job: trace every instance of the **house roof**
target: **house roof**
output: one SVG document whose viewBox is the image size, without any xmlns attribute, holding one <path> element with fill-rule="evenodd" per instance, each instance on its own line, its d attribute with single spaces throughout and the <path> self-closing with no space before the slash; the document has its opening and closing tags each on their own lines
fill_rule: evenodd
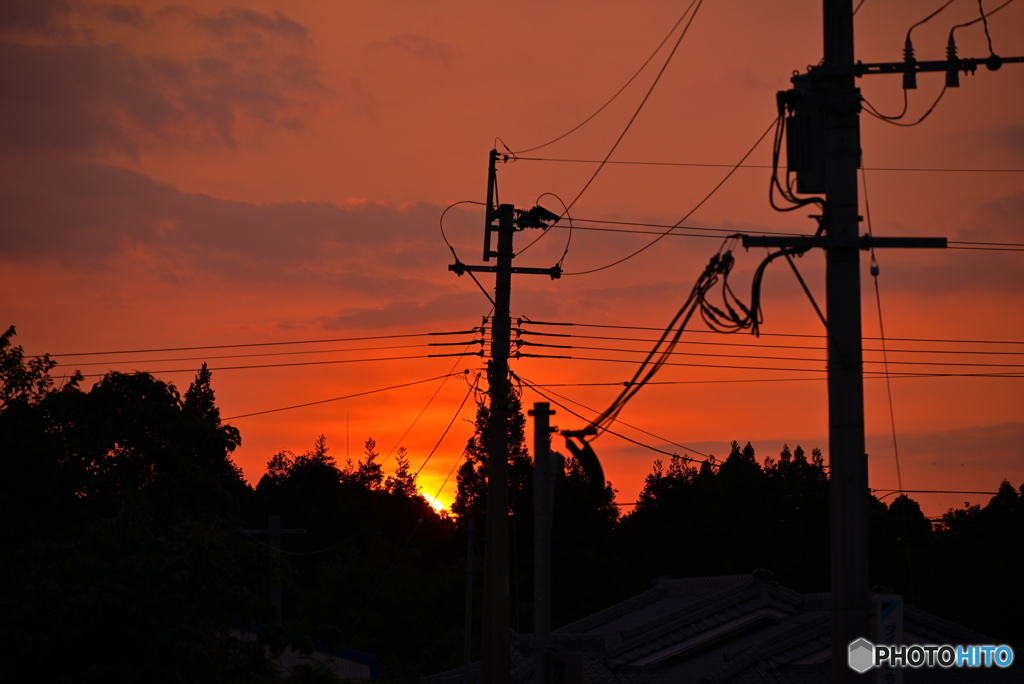
<svg viewBox="0 0 1024 684">
<path fill-rule="evenodd" d="M 648 591 L 552 631 L 551 644 L 558 651 L 579 654 L 585 684 L 802 684 L 822 684 L 831 681 L 830 594 L 802 594 L 779 585 L 768 571 L 756 570 L 750 574 L 700 578 L 658 579 Z M 993 644 L 990 638 L 910 606 L 904 606 L 904 643 Z M 904 682 L 1024 682 L 1024 669 L 1002 669 L 905 670 Z M 510 644 L 512 660 L 512 682 L 525 684 L 532 679 L 532 636 L 511 634 Z M 461 668 L 421 678 L 420 684 L 452 684 L 464 681 Z M 470 668 L 470 682 L 479 679 L 479 664 Z"/>
</svg>

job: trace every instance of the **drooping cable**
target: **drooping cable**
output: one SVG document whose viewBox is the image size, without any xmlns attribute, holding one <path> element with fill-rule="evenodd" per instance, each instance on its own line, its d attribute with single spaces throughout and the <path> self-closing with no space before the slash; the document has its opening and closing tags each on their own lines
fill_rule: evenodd
<svg viewBox="0 0 1024 684">
<path fill-rule="evenodd" d="M 990 55 L 994 55 L 991 36 L 989 30 L 987 18 L 983 6 L 983 0 L 978 0 L 979 9 L 984 28 Z"/>
<path fill-rule="evenodd" d="M 622 258 L 603 266 L 582 271 L 562 273 L 565 275 L 583 275 L 598 272 L 613 267 L 633 258 L 651 247 L 670 234 L 702 206 L 718 191 L 760 144 L 776 124 L 774 120 L 735 165 L 729 171 L 711 190 L 678 221 L 646 245 Z"/>
<path fill-rule="evenodd" d="M 624 426 L 645 434 L 688 451 L 707 458 L 708 455 L 684 444 L 678 443 L 616 418 L 616 422 Z M 596 415 L 598 411 L 584 404 L 556 392 L 550 389 L 546 389 L 549 393 L 566 401 L 568 401 Z M 516 377 L 525 385 L 535 390 L 540 386 L 522 377 L 517 375 Z"/>
<path fill-rule="evenodd" d="M 687 461 L 693 461 L 693 459 L 676 454 L 633 439 L 611 429 L 605 428 L 603 431 L 636 445 L 661 454 L 675 458 L 681 458 Z M 561 408 L 579 419 L 586 421 L 588 419 L 582 415 L 563 403 L 553 398 L 547 393 L 539 389 L 538 386 L 527 383 L 523 380 L 523 384 L 529 387 L 533 391 L 553 404 Z M 715 461 L 708 460 L 709 465 L 715 466 L 719 465 Z"/>
<path fill-rule="evenodd" d="M 567 206 L 560 196 L 552 192 L 544 192 L 537 199 L 536 205 L 540 205 L 540 199 L 548 195 L 556 198 L 563 207 L 563 211 L 558 220 L 564 217 L 568 219 L 568 227 L 569 233 L 563 253 L 557 264 L 560 268 L 566 255 L 567 255 L 572 238 L 574 226 L 572 217 Z M 537 242 L 543 238 L 555 226 L 551 226 L 542 230 L 540 234 L 523 248 L 516 252 L 515 256 L 520 256 L 533 246 Z"/>
<path fill-rule="evenodd" d="M 456 420 L 461 413 L 464 406 L 469 397 L 473 392 L 479 379 L 479 374 L 475 381 L 469 388 L 467 392 L 454 415 L 437 442 L 413 476 L 418 476 L 430 460 L 445 438 Z"/>
<path fill-rule="evenodd" d="M 932 104 L 918 119 L 911 123 L 905 123 L 894 119 L 902 118 L 902 114 L 900 117 L 887 117 L 878 113 L 876 109 L 865 100 L 865 111 L 872 116 L 886 123 L 903 127 L 911 127 L 919 125 L 930 116 L 942 99 L 948 87 L 944 85 L 938 96 Z"/>
<path fill-rule="evenodd" d="M 680 35 L 648 90 L 623 129 L 601 162 L 574 198 L 565 208 L 562 216 L 568 215 L 568 213 L 588 189 L 607 164 L 610 158 L 626 135 L 644 107 L 668 67 L 694 20 L 704 0 L 692 0 L 691 5 L 694 9 Z M 521 254 L 547 235 L 546 230 L 519 252 Z M 579 273 L 563 273 L 563 275 L 579 275 Z"/>
<path fill-rule="evenodd" d="M 626 135 L 644 107 L 672 60 L 694 20 L 704 0 L 693 0 L 691 4 L 693 10 L 685 26 L 654 80 L 629 120 L 601 163 L 567 207 L 567 212 L 573 207 L 591 185 Z"/>
<path fill-rule="evenodd" d="M 435 390 L 424 406 L 415 417 L 412 422 L 402 435 L 381 461 L 382 466 L 401 444 L 405 438 L 413 428 L 436 397 L 446 382 L 448 378 L 455 374 L 454 371 L 459 362 L 458 359 L 440 384 Z M 468 368 L 463 374 L 468 374 Z"/>
<path fill-rule="evenodd" d="M 729 247 L 739 236 L 726 240 L 698 278 L 686 299 L 629 381 L 623 383 L 625 388 L 606 410 L 591 422 L 585 431 L 596 436 L 605 431 L 635 394 L 656 375 L 663 365 L 674 365 L 669 360 L 692 316 L 699 311 L 704 322 L 713 330 L 724 333 L 732 333 L 748 329 L 757 336 L 763 318 L 760 305 L 761 285 L 765 270 L 770 263 L 781 256 L 804 253 L 808 248 L 785 248 L 769 254 L 756 269 L 752 279 L 750 303 L 746 305 L 736 296 L 727 280 L 735 262 Z M 720 281 L 722 288 L 722 302 L 717 305 L 709 301 L 709 293 Z"/>
<path fill-rule="evenodd" d="M 870 115 L 882 120 L 889 121 L 896 121 L 904 118 L 908 110 L 909 103 L 908 90 L 905 88 L 902 89 L 903 97 L 903 107 L 900 113 L 896 115 L 887 115 L 883 114 L 872 104 L 865 98 L 861 98 L 866 112 Z"/>
<path fill-rule="evenodd" d="M 886 344 L 881 305 L 878 278 L 880 271 L 875 251 L 872 247 L 870 254 L 870 270 L 874 283 L 879 326 L 879 331 L 883 362 L 883 370 L 886 381 L 887 394 L 897 474 L 898 484 L 901 492 L 903 488 L 893 404 Z M 862 186 L 864 190 L 866 218 L 869 236 L 873 237 L 873 229 L 866 175 L 865 171 L 861 167 Z"/>
<path fill-rule="evenodd" d="M 695 0 L 691 3 L 651 54 L 638 69 L 615 94 L 592 114 L 573 128 L 559 136 L 543 144 L 530 148 L 513 152 L 504 146 L 513 156 L 530 152 L 546 147 L 565 138 L 585 125 L 611 104 L 643 71 L 672 36 L 689 13 L 694 4 Z"/>
<path fill-rule="evenodd" d="M 440 495 L 447 483 L 465 458 L 467 454 L 466 450 L 464 449 L 454 463 L 443 481 L 434 496 L 433 501 L 438 501 Z M 478 373 L 472 386 L 473 390 L 479 392 L 479 381 L 482 376 Z"/>
<path fill-rule="evenodd" d="M 439 218 L 439 226 L 442 237 L 445 243 L 448 247 L 456 261 L 459 261 L 454 248 L 448 239 L 445 232 L 443 223 L 445 215 L 454 207 L 465 204 L 472 204 L 486 206 L 486 204 L 482 202 L 470 200 L 462 200 L 448 205 L 442 212 Z"/>
<path fill-rule="evenodd" d="M 445 379 L 454 375 L 458 375 L 458 373 L 450 372 L 448 374 L 411 382 L 367 391 L 344 396 L 304 403 L 302 404 L 283 407 L 261 411 L 227 417 L 223 419 L 225 421 L 260 415 L 305 407 L 348 399 L 400 388 L 421 384 L 444 378 Z"/>
<path fill-rule="evenodd" d="M 975 24 L 979 22 L 984 22 L 986 29 L 986 35 L 988 35 L 987 26 L 987 18 L 997 13 L 1013 2 L 1015 0 L 1008 0 L 994 9 L 986 13 L 981 4 L 981 0 L 979 0 L 980 15 L 977 19 L 953 26 L 950 31 L 948 39 L 952 42 L 954 39 L 954 34 L 957 29 L 964 28 Z M 989 41 L 990 53 L 991 51 L 991 41 Z"/>
<path fill-rule="evenodd" d="M 886 386 L 892 437 L 897 475 L 897 482 L 901 496 L 904 496 L 893 401 L 888 361 L 878 278 L 880 271 L 875 252 L 872 247 L 870 255 L 871 260 L 870 271 L 873 278 L 883 359 L 883 367 Z M 908 574 L 911 602 L 916 604 L 913 576 L 913 567 L 910 549 L 909 529 L 906 514 L 906 505 L 904 500 L 900 507 Z M 869 236 L 873 238 L 873 230 L 866 176 L 866 172 L 861 168 L 862 185 L 864 190 L 866 218 Z"/>
</svg>

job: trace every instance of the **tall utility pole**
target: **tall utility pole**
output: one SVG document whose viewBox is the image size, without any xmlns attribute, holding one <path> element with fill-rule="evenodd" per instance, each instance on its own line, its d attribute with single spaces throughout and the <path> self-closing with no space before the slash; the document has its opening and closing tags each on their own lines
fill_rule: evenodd
<svg viewBox="0 0 1024 684">
<path fill-rule="evenodd" d="M 481 653 L 481 680 L 483 684 L 507 684 L 510 676 L 508 469 L 509 454 L 508 439 L 510 386 L 508 360 L 510 353 L 511 321 L 510 311 L 511 277 L 513 273 L 549 275 L 553 280 L 561 276 L 561 267 L 543 268 L 512 267 L 514 233 L 524 228 L 547 228 L 545 221 L 557 221 L 559 217 L 539 207 L 527 211 L 517 210 L 510 203 L 495 207 L 497 150 L 491 150 L 489 159 L 488 192 L 485 222 L 484 261 L 496 256 L 497 262 L 495 266 L 473 266 L 457 261 L 448 268 L 458 275 L 468 272 L 495 272 L 494 311 L 491 327 L 491 358 L 488 364 L 490 411 L 487 496 Z M 497 252 L 491 250 L 491 232 L 498 232 Z"/>
<path fill-rule="evenodd" d="M 481 664 L 482 681 L 488 684 L 503 684 L 508 681 L 510 666 L 509 637 L 509 606 L 508 439 L 509 399 L 508 359 L 510 348 L 510 327 L 511 266 L 513 255 L 513 206 L 505 204 L 498 207 L 498 247 L 491 343 L 491 359 L 488 364 L 490 419 L 485 556 L 484 569 L 485 575 Z"/>
<path fill-rule="evenodd" d="M 826 312 L 829 327 L 828 368 L 830 475 L 830 576 L 832 611 L 832 673 L 835 684 L 862 678 L 847 665 L 847 647 L 853 640 L 868 636 L 869 608 L 867 542 L 868 471 L 865 444 L 860 285 L 859 220 L 857 171 L 861 164 L 859 117 L 861 95 L 854 80 L 853 0 L 824 0 L 824 73 L 819 83 L 824 101 L 825 177 L 827 192 L 827 231 L 831 243 L 826 250 Z"/>
<path fill-rule="evenodd" d="M 855 639 L 870 638 L 867 548 L 868 465 L 865 451 L 859 251 L 878 248 L 945 248 L 946 238 L 858 237 L 859 221 L 857 170 L 861 165 L 859 119 L 861 95 L 854 82 L 857 77 L 875 74 L 903 74 L 903 88 L 916 88 L 917 72 L 946 72 L 946 87 L 959 87 L 959 72 L 974 74 L 980 64 L 994 72 L 1006 63 L 1024 63 L 1024 57 L 959 58 L 951 38 L 946 60 L 917 62 L 909 43 L 902 62 L 866 64 L 855 61 L 852 0 L 823 0 L 824 58 L 822 64 L 792 78 L 795 89 L 779 95 L 788 110 L 788 170 L 796 173 L 798 193 L 825 195 L 821 224 L 825 235 L 802 237 L 744 237 L 743 246 L 822 248 L 826 250 L 830 480 L 830 528 L 833 683 L 863 681 L 863 677 L 848 667 L 848 647 Z"/>
</svg>

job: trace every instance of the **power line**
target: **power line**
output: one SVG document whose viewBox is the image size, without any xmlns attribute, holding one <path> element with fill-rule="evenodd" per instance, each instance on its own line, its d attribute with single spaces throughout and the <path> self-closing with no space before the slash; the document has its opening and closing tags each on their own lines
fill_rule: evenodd
<svg viewBox="0 0 1024 684">
<path fill-rule="evenodd" d="M 643 161 L 637 160 L 609 160 L 606 164 L 615 165 L 658 166 L 671 167 L 720 168 L 772 169 L 772 165 L 739 164 L 741 165 L 723 164 Z M 1010 168 L 952 168 L 930 167 L 869 167 L 867 171 L 912 172 L 952 172 L 975 173 L 1024 173 L 1024 169 Z M 602 160 L 586 159 L 517 157 L 517 161 L 559 162 L 566 163 L 582 163 L 599 164 Z"/>
<path fill-rule="evenodd" d="M 753 152 L 775 126 L 777 122 L 773 121 L 768 127 L 728 173 L 695 205 L 675 224 L 662 234 L 641 248 L 618 260 L 600 267 L 583 271 L 570 273 L 564 273 L 564 275 L 584 275 L 608 269 L 624 262 L 642 253 L 668 235 L 678 226 L 687 219 L 709 200 L 732 176 L 739 167 Z"/>
<path fill-rule="evenodd" d="M 826 362 L 825 358 L 783 357 L 756 355 L 726 354 L 691 352 L 670 351 L 664 353 L 672 355 L 725 358 L 733 358 L 767 360 L 799 361 L 806 362 Z M 952 366 L 1014 368 L 1024 368 L 1024 364 L 973 363 L 951 362 L 901 361 L 892 361 L 891 363 L 901 365 Z M 551 348 L 578 349 L 592 351 L 602 351 L 626 353 L 637 353 L 648 354 L 649 350 L 563 345 L 558 345 L 543 343 L 524 342 L 523 345 L 535 346 Z M 887 363 L 884 361 L 865 360 L 864 363 Z"/>
<path fill-rule="evenodd" d="M 441 436 L 433 448 L 429 453 L 415 474 L 417 476 L 419 475 L 441 444 L 456 420 L 461 413 L 466 402 L 475 389 L 479 381 L 479 375 L 469 387 L 467 392 L 451 420 L 443 432 Z"/>
<path fill-rule="evenodd" d="M 651 54 L 640 67 L 615 94 L 592 114 L 580 123 L 565 133 L 541 145 L 515 152 L 511 152 L 506 145 L 505 149 L 515 156 L 521 153 L 531 152 L 548 146 L 568 136 L 589 122 L 614 101 L 642 72 L 667 42 L 689 13 L 694 4 L 691 3 L 677 21 Z"/>
<path fill-rule="evenodd" d="M 788 368 L 782 368 L 690 363 L 671 362 L 665 361 L 661 365 L 671 366 L 747 370 L 798 372 L 817 373 L 826 373 L 828 369 Z M 1012 378 L 1024 378 L 1024 372 L 988 373 L 919 373 L 903 372 L 898 375 L 892 375 L 892 377 L 989 377 Z M 585 357 L 578 356 L 560 355 L 520 354 L 521 357 L 532 358 L 558 359 L 629 364 L 634 365 L 638 362 L 633 360 Z M 882 375 L 882 371 L 864 371 L 864 373 Z"/>
<path fill-rule="evenodd" d="M 826 351 L 826 346 L 807 346 L 721 342 L 682 341 L 678 344 L 685 345 L 696 345 L 722 347 L 743 347 L 777 349 L 817 350 Z M 888 349 L 887 353 L 942 354 L 997 355 L 1024 355 L 1024 351 L 954 350 L 924 349 Z M 565 338 L 619 341 L 632 341 L 652 343 L 658 340 L 650 338 L 622 337 L 589 335 L 545 333 L 529 330 L 519 329 L 520 334 L 538 335 Z M 863 349 L 864 352 L 876 352 L 881 353 L 883 349 Z M 692 333 L 697 331 L 687 331 Z"/>
<path fill-rule="evenodd" d="M 641 330 L 663 332 L 663 328 L 601 324 L 595 324 L 575 322 L 534 321 L 524 317 L 519 319 L 521 324 L 557 326 L 568 326 L 615 329 Z M 1024 341 L 1006 340 L 988 340 L 921 338 L 903 338 L 887 337 L 891 341 L 930 342 L 945 343 L 986 344 L 1005 344 L 1024 345 Z M 785 333 L 771 333 L 761 332 L 760 336 L 827 339 L 827 335 L 816 335 Z M 692 334 L 719 334 L 713 331 L 701 330 L 687 330 L 686 332 Z M 876 340 L 881 338 L 869 337 L 865 337 L 861 339 Z"/>
<path fill-rule="evenodd" d="M 967 494 L 990 495 L 997 495 L 999 492 L 977 491 L 943 490 L 898 490 L 876 489 L 871 489 L 872 492 L 888 492 L 887 496 L 896 493 L 919 493 L 942 494 Z"/>
<path fill-rule="evenodd" d="M 405 438 L 413 428 L 443 387 L 448 377 L 451 377 L 455 368 L 458 364 L 458 359 L 440 384 L 417 415 L 409 426 L 381 462 L 381 464 L 385 463 L 390 456 L 401 444 Z"/>
<path fill-rule="evenodd" d="M 386 391 L 393 389 L 402 388 L 425 383 L 459 374 L 460 373 L 450 373 L 426 379 L 362 392 L 349 395 L 288 406 L 233 416 L 223 419 L 226 421 L 294 409 L 353 398 Z M 468 374 L 468 370 L 463 372 Z"/>
<path fill-rule="evenodd" d="M 595 180 L 632 126 L 655 89 L 689 29 L 704 0 L 692 0 L 690 7 L 694 8 L 690 18 L 648 90 L 632 115 L 602 161 L 577 194 L 564 209 L 562 216 L 566 216 Z M 543 231 L 538 237 L 519 250 L 518 254 L 522 254 L 547 235 L 549 231 Z M 563 273 L 563 275 L 580 275 L 580 273 Z M 564 260 L 565 253 L 559 262 Z"/>
<path fill-rule="evenodd" d="M 411 360 L 418 359 L 469 356 L 481 356 L 480 352 L 436 354 L 353 359 L 270 364 L 243 366 L 211 367 L 209 371 L 240 370 L 273 368 L 305 366 L 382 361 Z M 133 371 L 153 374 L 162 374 L 186 372 L 191 373 L 197 372 L 195 368 L 185 369 L 158 369 L 142 371 Z M 87 374 L 82 377 L 103 377 L 107 374 Z"/>
<path fill-rule="evenodd" d="M 690 18 L 681 32 L 679 37 L 648 90 L 644 96 L 631 117 L 601 163 L 576 196 L 569 204 L 566 209 L 566 213 L 571 209 L 590 186 L 619 145 L 637 118 L 656 87 L 674 56 L 702 5 L 703 0 L 692 0 L 690 7 L 693 8 Z"/>
<path fill-rule="evenodd" d="M 678 443 L 627 423 L 616 417 L 614 420 L 622 425 L 638 431 L 667 443 L 674 445 L 707 458 L 709 456 L 686 445 Z M 600 413 L 592 408 L 549 389 L 548 391 L 555 396 L 570 402 L 587 410 L 595 414 Z M 526 385 L 536 391 L 537 385 L 520 376 L 516 376 Z M 577 414 L 573 414 L 582 419 L 587 420 Z"/>
<path fill-rule="evenodd" d="M 677 454 L 649 445 L 626 436 L 614 431 L 607 427 L 603 427 L 603 431 L 614 435 L 624 440 L 658 453 L 673 457 L 678 457 L 683 458 L 688 461 L 692 461 L 692 459 L 681 457 Z M 588 419 L 564 404 L 553 398 L 519 376 L 515 376 L 535 392 L 557 406 L 582 420 L 587 421 Z M 706 455 L 691 449 L 691 451 L 707 457 Z M 621 422 L 617 418 L 613 418 L 613 422 Z M 709 462 L 711 466 L 716 464 Z M 587 409 L 596 412 L 591 409 Z"/>
<path fill-rule="evenodd" d="M 286 352 L 267 352 L 252 354 L 241 354 L 210 356 L 184 357 L 149 359 L 137 359 L 111 360 L 95 362 L 75 363 L 76 367 L 116 364 L 143 363 L 152 363 L 178 361 L 208 361 L 212 359 L 228 359 L 294 355 L 305 355 L 338 353 L 358 351 L 404 349 L 439 346 L 448 346 L 469 345 L 483 342 L 480 340 L 475 340 L 468 343 L 463 342 L 441 343 L 427 343 L 404 345 L 394 345 L 337 349 L 292 351 Z"/>
<path fill-rule="evenodd" d="M 792 382 L 821 381 L 825 378 L 800 377 L 802 378 L 758 378 L 727 380 L 723 379 L 713 380 L 664 381 L 650 381 L 646 385 L 671 385 L 704 384 L 749 383 L 760 382 Z M 623 387 L 626 383 L 622 381 L 614 382 L 572 383 L 547 383 L 535 385 L 543 388 L 556 387 Z"/>
<path fill-rule="evenodd" d="M 314 339 L 277 342 L 247 343 L 169 348 L 162 348 L 104 351 L 49 354 L 55 358 L 74 356 L 80 356 L 159 352 L 190 351 L 209 349 L 219 349 L 309 344 L 333 342 L 356 341 L 391 339 L 428 336 L 438 336 L 464 334 L 473 334 L 479 332 L 479 327 L 469 330 L 437 332 L 416 333 L 393 335 Z"/>
</svg>

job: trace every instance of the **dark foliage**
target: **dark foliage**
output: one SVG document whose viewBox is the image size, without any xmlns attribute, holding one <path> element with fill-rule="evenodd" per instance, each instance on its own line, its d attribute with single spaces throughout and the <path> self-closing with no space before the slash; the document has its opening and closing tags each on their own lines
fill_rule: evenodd
<svg viewBox="0 0 1024 684">
<path fill-rule="evenodd" d="M 0 466 L 4 470 L 0 503 L 8 533 L 0 555 L 0 580 L 5 588 L 0 601 L 5 657 L 33 663 L 34 677 L 41 681 L 262 681 L 274 676 L 260 643 L 245 644 L 229 637 L 227 629 L 237 618 L 264 619 L 268 609 L 259 590 L 267 583 L 259 549 L 237 534 L 238 496 L 247 488 L 228 454 L 240 441 L 235 428 L 215 425 L 185 409 L 174 388 L 145 374 L 109 374 L 87 393 L 72 383 L 58 389 L 47 375 L 52 365 L 24 361 L 21 350 L 5 344 L 1 350 L 5 403 L 0 413 Z M 9 661 L 3 670 L 15 671 Z"/>
<path fill-rule="evenodd" d="M 49 681 L 281 681 L 268 662 L 264 646 L 283 647 L 283 628 L 311 636 L 326 645 L 370 652 L 384 664 L 384 681 L 404 682 L 461 664 L 467 552 L 474 560 L 474 645 L 478 640 L 490 413 L 485 402 L 477 406 L 474 434 L 465 447 L 452 514 L 438 515 L 420 494 L 411 454 L 400 448 L 390 461 L 369 438 L 359 459 L 339 465 L 322 435 L 302 454 L 283 451 L 272 456 L 257 487 L 248 487 L 230 457 L 241 435 L 220 420 L 209 371 L 204 364 L 182 400 L 173 387 L 144 374 L 110 374 L 86 392 L 78 379 L 58 388 L 49 375 L 54 363 L 46 357 L 28 359 L 11 342 L 13 328 L 0 338 L 0 508 L 8 524 L 7 543 L 0 551 L 5 659 L 36 662 L 38 678 Z M 802 591 L 828 591 L 828 471 L 818 450 L 789 449 L 759 461 L 752 446 L 734 442 L 726 459 L 697 462 L 678 457 L 655 462 L 633 511 L 620 519 L 611 483 L 594 483 L 574 456 L 566 456 L 554 490 L 553 623 L 565 624 L 648 588 L 655 577 L 746 573 L 757 567 L 771 569 L 782 584 Z M 1024 643 L 1017 617 L 1024 608 L 1024 592 L 1018 579 L 1024 565 L 1024 492 L 1005 481 L 988 505 L 951 510 L 933 524 L 909 496 L 870 501 L 870 582 L 890 587 L 919 607 L 1013 645 Z M 521 633 L 532 630 L 533 470 L 519 394 L 512 393 L 509 426 L 512 627 Z M 267 629 L 260 642 L 239 642 L 225 631 L 237 620 L 273 621 L 268 589 L 277 575 L 284 577 L 283 627 Z M 276 565 L 265 536 L 245 537 L 239 529 L 266 529 L 269 516 L 281 516 L 282 527 L 305 532 L 285 535 Z M 293 673 L 289 681 L 332 681 L 329 672 L 311 670 Z"/>
</svg>

